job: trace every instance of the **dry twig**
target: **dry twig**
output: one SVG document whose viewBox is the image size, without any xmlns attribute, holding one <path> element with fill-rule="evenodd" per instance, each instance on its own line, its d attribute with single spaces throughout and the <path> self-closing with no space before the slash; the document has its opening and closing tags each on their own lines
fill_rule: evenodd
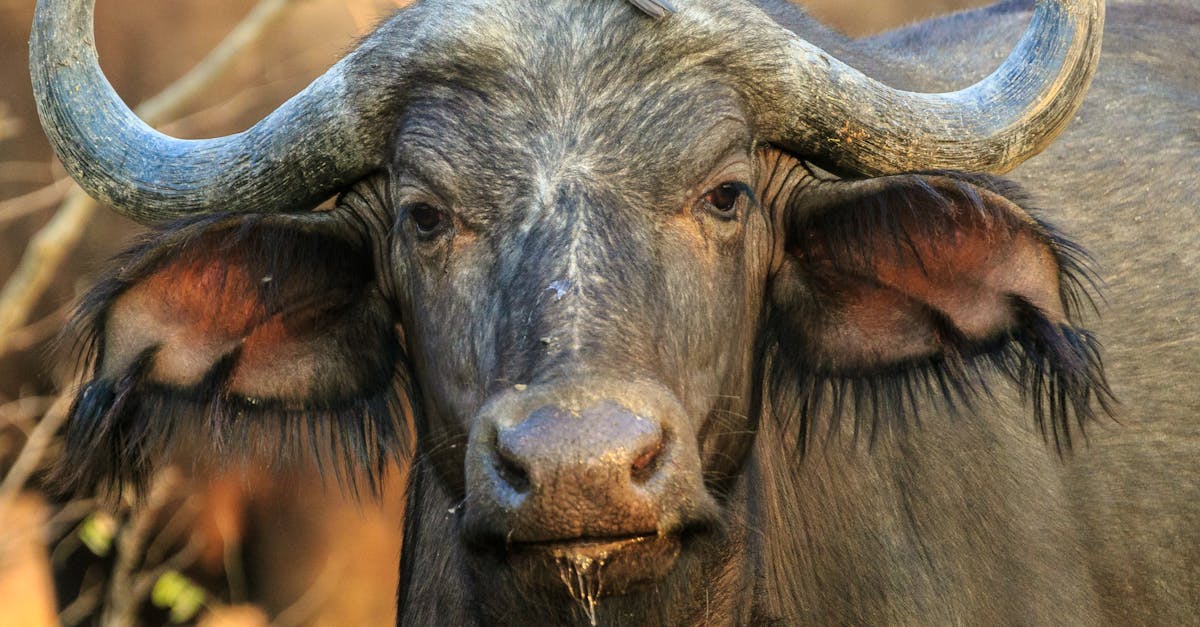
<svg viewBox="0 0 1200 627">
<path fill-rule="evenodd" d="M 24 396 L 13 400 L 0 403 L 0 427 L 12 423 L 25 421 L 43 415 L 56 398 L 49 396 Z"/>
<path fill-rule="evenodd" d="M 92 615 L 102 599 L 103 593 L 103 581 L 89 585 L 58 614 L 59 622 L 65 627 L 72 627 L 82 622 Z"/>
<path fill-rule="evenodd" d="M 58 538 L 68 529 L 77 525 L 83 519 L 96 510 L 98 501 L 91 498 L 82 498 L 69 501 L 52 514 L 44 526 L 45 536 L 49 539 Z"/>
<path fill-rule="evenodd" d="M 0 201 L 0 221 L 11 221 L 35 213 L 52 205 L 62 200 L 63 196 L 74 186 L 70 178 L 63 178 L 35 190 L 11 199 Z"/>
<path fill-rule="evenodd" d="M 0 101 L 0 142 L 14 136 L 20 132 L 21 128 L 20 120 L 10 115 L 8 104 Z"/>
<path fill-rule="evenodd" d="M 13 331 L 9 339 L 8 350 L 19 351 L 28 350 L 42 342 L 48 340 L 61 330 L 72 307 L 72 303 L 67 302 L 50 314 L 20 329 Z"/>
<path fill-rule="evenodd" d="M 79 187 L 74 187 L 56 215 L 31 240 L 19 265 L 0 294 L 0 356 L 13 348 L 15 332 L 27 322 L 31 313 L 67 256 L 75 247 L 82 235 L 95 206 L 94 202 Z"/>
<path fill-rule="evenodd" d="M 261 0 L 200 63 L 178 80 L 139 106 L 136 111 L 143 120 L 152 125 L 161 123 L 206 90 L 214 81 L 224 74 L 249 46 L 259 39 L 267 29 L 278 21 L 297 0 Z"/>
<path fill-rule="evenodd" d="M 140 572 L 145 566 L 143 559 L 146 548 L 153 539 L 159 517 L 165 507 L 170 504 L 182 480 L 175 469 L 169 467 L 155 475 L 145 500 L 117 534 L 115 555 L 116 561 L 108 586 L 107 601 L 102 621 L 104 625 L 120 626 L 133 625 L 139 607 L 149 593 L 149 587 L 144 583 L 145 573 Z"/>
<path fill-rule="evenodd" d="M 55 176 L 51 163 L 47 161 L 5 161 L 0 163 L 0 182 L 45 182 L 54 178 Z"/>
<path fill-rule="evenodd" d="M 5 512 L 11 505 L 29 478 L 41 463 L 44 452 L 52 442 L 58 430 L 66 420 L 72 397 L 64 393 L 53 403 L 31 434 L 0 486 L 0 512 Z"/>
</svg>

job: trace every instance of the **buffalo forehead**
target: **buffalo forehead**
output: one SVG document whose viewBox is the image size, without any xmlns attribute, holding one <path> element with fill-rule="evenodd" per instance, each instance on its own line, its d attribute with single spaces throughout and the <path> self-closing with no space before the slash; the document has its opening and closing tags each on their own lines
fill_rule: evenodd
<svg viewBox="0 0 1200 627">
<path fill-rule="evenodd" d="M 625 193 L 673 204 L 715 165 L 715 160 L 733 148 L 750 149 L 751 138 L 737 93 L 721 75 L 719 67 L 707 61 L 692 62 L 650 31 L 655 23 L 620 2 L 548 2 L 541 13 L 523 3 L 496 3 L 507 10 L 485 17 L 476 15 L 448 41 L 422 60 L 421 80 L 414 85 L 401 121 L 396 151 L 402 164 L 417 169 L 424 182 L 462 194 L 490 194 L 491 198 L 457 198 L 461 205 L 492 206 L 512 201 L 517 196 L 569 181 L 609 185 Z"/>
</svg>

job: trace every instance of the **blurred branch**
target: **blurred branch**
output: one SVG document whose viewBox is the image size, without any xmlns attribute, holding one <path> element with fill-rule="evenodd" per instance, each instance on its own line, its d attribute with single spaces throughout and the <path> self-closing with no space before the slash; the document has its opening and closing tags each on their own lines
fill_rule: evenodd
<svg viewBox="0 0 1200 627">
<path fill-rule="evenodd" d="M 321 606 L 336 590 L 339 582 L 345 571 L 345 564 L 340 561 L 336 564 L 327 562 L 319 572 L 317 577 L 304 593 L 289 606 L 283 609 L 271 622 L 271 627 L 297 627 L 311 622 Z"/>
<path fill-rule="evenodd" d="M 26 323 L 30 315 L 65 259 L 81 238 L 95 207 L 95 202 L 76 186 L 68 194 L 67 198 L 51 221 L 32 238 L 18 267 L 0 292 L 0 356 L 12 349 L 14 332 Z"/>
<path fill-rule="evenodd" d="M 8 105 L 4 102 L 0 102 L 0 141 L 3 141 L 18 134 L 21 128 L 20 120 L 10 114 Z"/>
<path fill-rule="evenodd" d="M 51 397 L 33 396 L 25 396 L 12 401 L 0 404 L 0 428 L 13 424 L 18 424 L 30 421 L 37 417 L 42 416 L 55 399 Z"/>
<path fill-rule="evenodd" d="M 72 399 L 71 395 L 63 394 L 53 403 L 31 434 L 0 486 L 0 513 L 7 511 L 29 478 L 41 463 L 44 452 L 54 439 L 55 435 L 66 419 Z"/>
<path fill-rule="evenodd" d="M 0 201 L 0 222 L 16 219 L 36 212 L 46 208 L 61 200 L 64 195 L 74 186 L 70 178 L 64 178 L 25 194 L 11 199 Z"/>
<path fill-rule="evenodd" d="M 229 98 L 221 102 L 205 108 L 193 111 L 165 125 L 160 129 L 171 134 L 197 125 L 202 121 L 207 127 L 227 125 L 244 116 L 262 102 L 266 97 L 278 92 L 280 86 L 293 85 L 298 82 L 298 75 L 311 75 L 310 65 L 303 65 L 304 71 L 241 89 Z"/>
<path fill-rule="evenodd" d="M 43 182 L 54 178 L 53 169 L 49 162 L 35 161 L 5 161 L 0 163 L 0 182 Z"/>
<path fill-rule="evenodd" d="M 248 46 L 252 44 L 291 7 L 296 4 L 298 0 L 261 0 L 200 63 L 185 75 L 156 95 L 147 100 L 135 110 L 149 124 L 158 124 L 199 95 L 230 68 Z"/>
<path fill-rule="evenodd" d="M 178 470 L 167 468 L 155 476 L 144 502 L 131 516 L 117 536 L 116 545 L 116 560 L 108 588 L 107 602 L 101 623 L 105 625 L 118 626 L 134 625 L 136 618 L 137 610 L 148 595 L 152 583 L 145 585 L 145 574 L 139 572 L 147 546 L 153 539 L 159 517 L 165 507 L 171 503 L 181 482 Z"/>
<path fill-rule="evenodd" d="M 123 627 L 135 624 L 141 607 L 150 599 L 161 608 L 164 601 L 158 598 L 158 586 L 167 577 L 174 577 L 173 583 L 185 583 L 189 588 L 196 585 L 178 572 L 198 561 L 206 540 L 199 534 L 181 534 L 190 518 L 192 523 L 199 508 L 194 503 L 179 505 L 171 515 L 173 521 L 164 526 L 161 519 L 178 503 L 178 496 L 184 485 L 181 473 L 176 468 L 169 468 L 156 475 L 146 498 L 131 515 L 116 537 L 116 560 L 108 587 L 107 601 L 101 623 L 107 626 Z M 188 535 L 188 540 L 183 547 L 166 559 L 155 559 L 156 547 L 165 547 L 178 541 L 181 535 Z M 201 597 L 192 601 L 201 602 L 210 594 L 197 588 Z M 177 609 L 178 598 L 171 602 L 172 617 Z M 199 607 L 190 607 L 193 613 Z"/>
<path fill-rule="evenodd" d="M 0 356 L 10 350 L 12 332 L 24 325 L 69 253 L 74 250 L 94 212 L 96 203 L 76 186 L 69 193 L 54 218 L 33 237 L 18 267 L 0 292 Z M 136 109 L 139 116 L 150 125 L 160 124 L 173 113 L 186 104 L 227 71 L 246 48 L 255 41 L 293 5 L 297 0 L 262 0 L 247 15 L 203 60 L 184 76 Z"/>
<path fill-rule="evenodd" d="M 9 339 L 8 350 L 21 351 L 27 350 L 55 335 L 63 326 L 67 319 L 68 314 L 73 304 L 69 302 L 64 304 L 47 316 L 24 327 L 13 331 Z"/>
<path fill-rule="evenodd" d="M 103 581 L 87 586 L 69 605 L 60 612 L 58 617 L 61 624 L 65 627 L 72 627 L 82 622 L 92 615 L 102 598 L 103 590 Z"/>
<path fill-rule="evenodd" d="M 78 525 L 79 521 L 83 519 L 97 509 L 97 499 L 86 498 L 69 501 L 60 508 L 45 523 L 45 534 L 48 539 L 60 537 L 68 528 Z"/>
<path fill-rule="evenodd" d="M 165 560 L 171 545 L 187 534 L 190 528 L 194 525 L 202 507 L 200 500 L 194 493 L 188 496 L 175 510 L 164 524 L 160 524 L 158 533 L 153 543 L 147 546 L 144 552 L 144 558 L 149 563 L 158 563 Z"/>
</svg>

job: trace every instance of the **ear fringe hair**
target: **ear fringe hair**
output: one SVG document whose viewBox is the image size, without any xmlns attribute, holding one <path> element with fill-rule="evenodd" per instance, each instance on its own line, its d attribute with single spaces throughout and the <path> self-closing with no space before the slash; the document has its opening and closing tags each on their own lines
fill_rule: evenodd
<svg viewBox="0 0 1200 627">
<path fill-rule="evenodd" d="M 772 405 L 786 432 L 795 433 L 797 450 L 805 453 L 820 429 L 832 440 L 844 415 L 854 415 L 853 436 L 856 442 L 863 433 L 873 447 L 882 428 L 907 431 L 910 423 L 919 429 L 922 403 L 927 400 L 956 416 L 973 413 L 982 401 L 995 400 L 989 381 L 997 371 L 1013 382 L 1021 391 L 1022 401 L 1031 405 L 1034 421 L 1043 438 L 1061 456 L 1068 454 L 1079 436 L 1086 438 L 1086 424 L 1103 414 L 1112 416 L 1115 400 L 1104 376 L 1099 344 L 1088 331 L 1065 325 L 1055 325 L 1039 315 L 1032 316 L 1029 325 L 999 340 L 980 346 L 965 346 L 946 355 L 898 365 L 881 372 L 837 373 L 809 364 L 777 344 L 767 374 Z"/>
<path fill-rule="evenodd" d="M 131 285 L 155 272 L 162 264 L 229 216 L 185 219 L 147 234 L 114 260 L 113 270 L 81 299 L 59 341 L 68 343 L 78 371 L 86 372 L 88 382 L 78 390 L 65 431 L 65 452 L 50 472 L 50 483 L 64 495 L 98 495 L 113 502 L 126 494 L 143 495 L 154 471 L 169 459 L 196 460 L 209 456 L 214 463 L 267 464 L 271 470 L 281 470 L 300 462 L 313 462 L 323 478 L 332 478 L 356 495 L 366 492 L 378 498 L 391 463 L 402 461 L 411 446 L 410 419 L 417 406 L 409 359 L 394 329 L 381 344 L 377 336 L 356 338 L 374 354 L 363 367 L 379 371 L 358 394 L 343 398 L 317 398 L 302 404 L 244 397 L 230 391 L 230 378 L 240 356 L 237 348 L 216 362 L 200 384 L 183 389 L 146 378 L 158 347 L 148 349 L 118 377 L 107 379 L 100 375 L 107 317 L 114 301 Z M 236 246 L 255 224 L 276 223 L 307 230 L 304 216 L 243 217 L 248 222 L 230 229 L 226 245 Z M 280 285 L 288 272 L 301 272 L 310 259 L 284 251 L 273 253 L 266 263 Z M 287 235 L 271 234 L 255 244 L 270 250 Z"/>
<path fill-rule="evenodd" d="M 926 401 L 954 416 L 973 413 L 978 404 L 995 399 L 990 383 L 998 372 L 1019 387 L 1023 402 L 1030 406 L 1041 437 L 1061 456 L 1068 454 L 1079 438 L 1086 438 L 1085 426 L 1102 414 L 1112 416 L 1116 402 L 1106 380 L 1098 341 L 1075 321 L 1085 312 L 1098 310 L 1092 295 L 1102 288 L 1091 256 L 1045 221 L 1033 217 L 1039 235 L 1052 251 L 1060 269 L 1060 290 L 1069 322 L 1057 324 L 1032 304 L 1016 296 L 1009 297 L 1017 323 L 1003 335 L 983 341 L 971 341 L 943 328 L 948 345 L 942 354 L 891 365 L 881 370 L 843 371 L 825 363 L 806 344 L 802 324 L 786 318 L 796 312 L 775 313 L 766 320 L 767 343 L 766 394 L 785 433 L 794 433 L 796 449 L 803 455 L 819 433 L 825 432 L 826 443 L 835 437 L 845 414 L 853 415 L 852 436 L 856 442 L 863 435 L 872 446 L 883 428 L 902 432 L 920 425 L 922 406 Z M 854 268 L 862 267 L 866 253 L 860 244 L 869 236 L 885 233 L 892 239 L 890 249 L 878 254 L 899 254 L 912 245 L 913 227 L 928 241 L 937 241 L 945 220 L 905 220 L 900 212 L 935 211 L 944 216 L 964 210 L 983 220 L 1006 219 L 980 197 L 976 187 L 996 193 L 1021 206 L 1027 206 L 1028 197 L 1014 184 L 995 177 L 948 172 L 932 172 L 905 176 L 902 184 L 867 198 L 853 210 L 820 217 L 833 265 Z M 933 175 L 953 183 L 949 191 L 939 190 L 924 179 Z"/>
<path fill-rule="evenodd" d="M 272 471 L 280 471 L 299 462 L 314 461 L 320 476 L 333 479 L 357 496 L 364 492 L 378 497 L 391 463 L 401 461 L 408 449 L 408 428 L 402 418 L 410 414 L 411 384 L 405 367 L 397 367 L 390 387 L 369 397 L 338 405 L 291 408 L 256 402 L 219 392 L 219 384 L 205 387 L 212 390 L 212 400 L 204 401 L 199 390 L 184 394 L 169 387 L 141 381 L 139 372 L 133 370 L 115 383 L 96 378 L 81 388 L 73 405 L 65 437 L 66 453 L 52 471 L 52 482 L 71 494 L 97 494 L 110 499 L 120 498 L 127 490 L 138 496 L 144 492 L 154 471 L 177 454 L 196 456 L 212 453 L 218 463 L 240 463 L 245 466 L 266 461 Z M 149 361 L 149 354 L 141 361 L 142 370 Z"/>
</svg>

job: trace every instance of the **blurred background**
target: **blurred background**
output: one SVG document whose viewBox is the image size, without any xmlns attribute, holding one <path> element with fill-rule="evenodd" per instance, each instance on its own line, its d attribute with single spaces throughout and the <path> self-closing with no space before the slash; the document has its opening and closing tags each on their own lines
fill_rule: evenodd
<svg viewBox="0 0 1200 627">
<path fill-rule="evenodd" d="M 227 473 L 194 465 L 161 473 L 141 507 L 104 508 L 89 500 L 63 502 L 46 494 L 39 477 L 58 455 L 58 435 L 76 373 L 66 354 L 54 343 L 74 300 L 140 228 L 95 204 L 77 191 L 54 159 L 37 120 L 29 84 L 27 50 L 34 0 L 0 0 L 0 626 L 196 623 L 207 625 L 393 625 L 403 506 L 401 468 L 393 472 L 379 499 L 356 501 L 321 483 L 310 469 L 298 468 L 285 477 Z M 95 33 L 103 67 L 115 89 L 153 125 L 183 138 L 222 135 L 245 129 L 320 74 L 403 0 L 100 0 Z M 850 35 L 863 36 L 943 12 L 985 4 L 983 0 L 808 0 L 802 3 L 818 18 Z"/>
</svg>

